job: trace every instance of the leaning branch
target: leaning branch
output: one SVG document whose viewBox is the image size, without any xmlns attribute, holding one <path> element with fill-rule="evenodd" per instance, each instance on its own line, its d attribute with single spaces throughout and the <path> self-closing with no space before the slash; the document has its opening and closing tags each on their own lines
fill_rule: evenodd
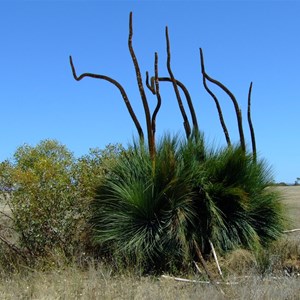
<svg viewBox="0 0 300 300">
<path fill-rule="evenodd" d="M 113 79 L 107 76 L 91 73 L 84 73 L 79 76 L 77 76 L 75 68 L 73 63 L 72 56 L 69 57 L 69 58 L 73 76 L 76 81 L 80 81 L 81 80 L 85 77 L 87 77 L 104 80 L 109 82 L 116 86 L 119 90 L 121 94 L 126 106 L 129 113 L 135 125 L 139 135 L 140 139 L 143 140 L 144 136 L 142 128 L 133 110 L 127 95 L 124 89 L 120 83 Z"/>
<path fill-rule="evenodd" d="M 200 49 L 201 68 L 202 75 L 203 81 L 203 85 L 205 89 L 212 98 L 214 99 L 218 113 L 220 121 L 225 137 L 228 146 L 232 145 L 231 144 L 231 142 L 227 127 L 226 126 L 223 115 L 222 110 L 217 97 L 216 96 L 209 88 L 206 83 L 204 59 L 202 49 Z"/>
<path fill-rule="evenodd" d="M 201 264 L 205 271 L 210 281 L 222 294 L 223 295 L 225 295 L 224 291 L 216 284 L 216 282 L 213 277 L 206 264 L 200 249 L 196 241 L 194 239 L 194 247 L 197 255 L 199 259 Z"/>
<path fill-rule="evenodd" d="M 191 130 L 189 122 L 183 105 L 182 102 L 176 81 L 172 71 L 170 61 L 171 63 L 170 45 L 168 31 L 168 27 L 166 27 L 166 31 L 165 32 L 166 36 L 167 48 L 167 67 L 173 86 L 176 96 L 178 103 L 184 122 L 184 126 L 187 138 L 189 138 L 191 133 Z"/>
<path fill-rule="evenodd" d="M 230 98 L 232 101 L 233 102 L 236 113 L 238 126 L 240 138 L 241 147 L 245 152 L 246 148 L 244 134 L 243 130 L 242 119 L 242 114 L 237 101 L 235 97 L 229 89 L 223 84 L 217 80 L 216 80 L 211 77 L 205 72 L 204 75 L 206 79 L 220 87 Z M 202 49 L 200 47 L 200 53 L 203 57 Z"/>
<path fill-rule="evenodd" d="M 188 106 L 190 111 L 193 124 L 194 130 L 197 131 L 199 130 L 198 123 L 196 115 L 192 101 L 191 97 L 188 90 L 184 84 L 180 81 L 176 79 L 174 79 L 176 84 L 177 85 L 181 88 L 186 98 Z M 169 77 L 159 77 L 158 79 L 159 81 L 172 82 L 172 79 Z"/>
<path fill-rule="evenodd" d="M 26 255 L 22 252 L 23 251 L 16 246 L 10 242 L 2 236 L 0 234 L 0 241 L 4 242 L 3 243 L 17 254 L 22 257 L 22 258 L 26 260 L 27 259 Z"/>
</svg>

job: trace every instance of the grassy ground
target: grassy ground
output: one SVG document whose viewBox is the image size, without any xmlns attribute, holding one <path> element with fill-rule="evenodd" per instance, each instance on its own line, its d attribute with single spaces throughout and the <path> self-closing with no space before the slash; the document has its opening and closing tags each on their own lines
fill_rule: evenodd
<svg viewBox="0 0 300 300">
<path fill-rule="evenodd" d="M 210 284 L 195 282 L 183 282 L 177 281 L 173 278 L 155 277 L 140 277 L 128 273 L 116 275 L 108 266 L 91 263 L 84 269 L 77 266 L 61 267 L 54 267 L 47 271 L 32 270 L 27 268 L 22 268 L 17 272 L 9 274 L 4 271 L 4 266 L 0 267 L 0 299 L 211 299 L 300 299 L 300 231 L 284 235 L 282 240 L 275 244 L 270 252 L 261 253 L 255 257 L 247 251 L 240 250 L 233 253 L 224 258 L 220 258 L 220 263 L 227 281 L 235 284 L 230 285 L 220 284 L 218 288 Z M 300 186 L 292 186 L 290 187 L 276 187 L 282 194 L 282 200 L 286 206 L 290 221 L 287 229 L 300 228 Z M 197 281 L 206 280 L 204 272 L 202 275 L 191 267 L 191 273 L 179 276 Z M 213 271 L 217 278 L 215 263 L 211 262 L 208 267 Z M 57 261 L 55 265 L 61 265 Z"/>
<path fill-rule="evenodd" d="M 27 276 L 16 274 L 11 277 L 3 279 L 0 284 L 0 298 L 3 299 L 211 299 L 299 299 L 300 291 L 299 279 L 283 277 L 276 279 L 267 277 L 263 279 L 254 276 L 246 279 L 236 278 L 232 278 L 232 282 L 240 282 L 235 285 L 221 287 L 226 296 L 212 285 L 206 284 L 180 282 L 170 279 L 142 277 L 134 277 L 130 275 L 113 277 L 105 268 L 101 268 L 90 267 L 87 271 L 83 272 L 77 269 L 71 268 L 64 270 L 54 270 L 48 273 L 42 272 L 31 272 Z"/>
<path fill-rule="evenodd" d="M 282 195 L 283 202 L 285 205 L 287 212 L 287 214 L 290 219 L 289 229 L 296 228 L 300 228 L 300 185 L 296 186 L 284 186 L 276 187 L 276 188 Z"/>
</svg>

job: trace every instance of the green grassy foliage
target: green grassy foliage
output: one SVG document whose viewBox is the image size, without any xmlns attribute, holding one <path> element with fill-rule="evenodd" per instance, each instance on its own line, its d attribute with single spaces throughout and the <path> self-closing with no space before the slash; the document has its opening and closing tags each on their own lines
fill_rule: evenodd
<svg viewBox="0 0 300 300">
<path fill-rule="evenodd" d="M 197 256 L 194 247 L 196 242 L 204 254 L 210 254 L 209 241 L 213 243 L 219 251 L 225 252 L 241 247 L 252 249 L 267 245 L 271 241 L 278 238 L 283 229 L 283 219 L 279 196 L 266 188 L 272 180 L 268 167 L 263 161 L 254 162 L 251 154 L 246 154 L 237 146 L 214 151 L 205 147 L 203 136 L 195 136 L 186 142 L 182 142 L 176 137 L 172 138 L 168 136 L 163 138 L 157 146 L 155 160 L 151 160 L 146 145 L 135 143 L 124 155 L 119 157 L 116 164 L 110 169 L 110 174 L 98 187 L 95 199 L 92 203 L 92 223 L 94 240 L 101 248 L 103 252 L 114 258 L 118 257 L 128 265 L 136 265 L 147 270 L 151 269 L 168 270 L 173 266 L 181 268 Z"/>
<path fill-rule="evenodd" d="M 120 256 L 130 264 L 137 263 L 141 266 L 150 265 L 159 266 L 168 262 L 168 257 L 173 256 L 179 259 L 183 256 L 182 247 L 185 243 L 185 235 L 182 231 L 187 224 L 192 213 L 192 203 L 189 192 L 187 176 L 179 176 L 181 168 L 176 151 L 177 145 L 176 139 L 169 139 L 157 146 L 157 156 L 154 169 L 149 153 L 143 145 L 136 144 L 128 150 L 127 154 L 121 158 L 111 171 L 110 176 L 99 186 L 93 206 L 93 217 L 91 221 L 93 225 L 95 241 L 103 248 L 114 252 L 114 255 Z"/>
</svg>

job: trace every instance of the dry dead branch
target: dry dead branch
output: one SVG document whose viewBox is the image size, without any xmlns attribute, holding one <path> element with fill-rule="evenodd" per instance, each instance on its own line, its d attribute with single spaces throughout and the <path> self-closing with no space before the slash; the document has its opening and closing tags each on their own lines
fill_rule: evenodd
<svg viewBox="0 0 300 300">
<path fill-rule="evenodd" d="M 181 282 L 192 283 L 207 284 L 211 284 L 211 282 L 209 281 L 204 281 L 189 279 L 178 277 L 176 277 L 165 275 L 160 276 L 165 279 L 170 279 Z M 223 282 L 216 281 L 215 284 L 220 285 L 236 285 L 240 283 L 238 282 Z"/>
<path fill-rule="evenodd" d="M 224 295 L 225 295 L 224 291 L 217 285 L 215 280 L 212 275 L 208 269 L 206 265 L 206 263 L 204 259 L 200 249 L 196 241 L 194 239 L 194 247 L 197 255 L 200 261 L 200 262 L 204 269 L 211 283 L 215 286 L 216 286 L 217 290 L 219 290 L 223 296 Z"/>
<path fill-rule="evenodd" d="M 215 261 L 217 266 L 218 272 L 222 279 L 224 279 L 223 276 L 223 274 L 220 267 L 217 256 L 215 249 L 212 242 L 209 239 L 209 242 L 213 255 Z"/>
<path fill-rule="evenodd" d="M 300 231 L 300 228 L 295 229 L 287 230 L 283 231 L 283 233 L 291 233 Z"/>
</svg>

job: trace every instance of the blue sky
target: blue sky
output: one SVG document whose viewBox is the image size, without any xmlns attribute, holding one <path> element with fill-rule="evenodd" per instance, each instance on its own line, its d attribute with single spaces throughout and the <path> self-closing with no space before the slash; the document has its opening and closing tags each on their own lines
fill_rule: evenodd
<svg viewBox="0 0 300 300">
<path fill-rule="evenodd" d="M 107 82 L 87 78 L 77 83 L 73 78 L 68 59 L 72 54 L 77 73 L 92 72 L 109 76 L 119 81 L 124 87 L 145 131 L 145 120 L 132 63 L 127 44 L 129 11 L 133 11 L 133 44 L 144 79 L 146 70 L 153 74 L 154 51 L 159 53 L 159 76 L 167 76 L 166 62 L 165 25 L 169 27 L 172 57 L 171 62 L 174 75 L 187 86 L 193 99 L 200 127 L 209 142 L 218 145 L 226 145 L 214 102 L 203 88 L 200 66 L 199 47 L 203 47 L 207 73 L 222 82 L 234 93 L 243 111 L 245 133 L 247 142 L 251 146 L 246 117 L 248 86 L 253 80 L 252 105 L 252 118 L 256 133 L 257 145 L 260 157 L 266 159 L 273 168 L 275 180 L 293 183 L 300 174 L 300 141 L 299 137 L 300 95 L 300 2 L 296 1 L 6 1 L 0 0 L 0 129 L 0 160 L 10 158 L 18 146 L 27 143 L 33 145 L 44 139 L 57 139 L 78 156 L 88 153 L 89 148 L 104 147 L 109 143 L 129 143 L 137 133 L 118 90 Z M 157 118 L 157 136 L 167 132 L 184 134 L 180 113 L 170 84 L 161 82 L 162 107 Z M 209 85 L 219 97 L 232 140 L 238 141 L 238 133 L 234 109 L 230 99 L 215 86 Z M 148 93 L 148 100 L 152 110 L 156 99 Z"/>
</svg>

